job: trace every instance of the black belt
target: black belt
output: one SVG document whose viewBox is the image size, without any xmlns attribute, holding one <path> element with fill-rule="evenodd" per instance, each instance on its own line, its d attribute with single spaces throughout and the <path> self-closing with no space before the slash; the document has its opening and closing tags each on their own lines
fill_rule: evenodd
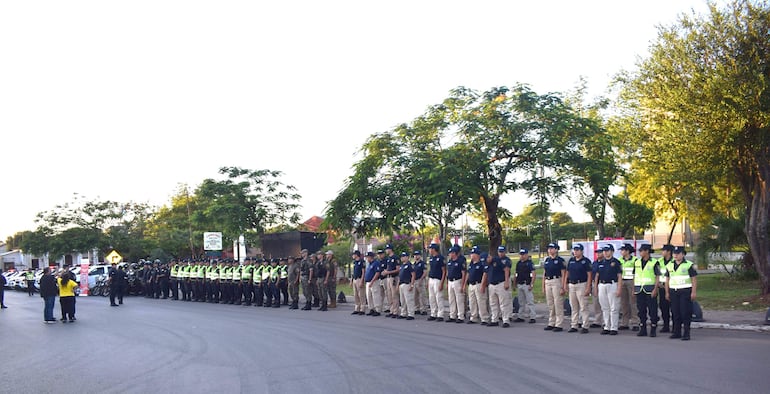
<svg viewBox="0 0 770 394">
<path fill-rule="evenodd" d="M 470 282 L 467 284 L 471 285 L 475 285 L 481 283 L 480 281 L 475 281 L 477 282 Z"/>
<path fill-rule="evenodd" d="M 615 280 L 607 281 L 599 280 L 599 283 L 602 284 L 612 284 L 618 282 Z"/>
<path fill-rule="evenodd" d="M 435 277 L 429 276 L 429 279 L 436 279 L 440 280 L 442 278 L 438 277 Z"/>
<path fill-rule="evenodd" d="M 560 278 L 560 276 L 555 276 L 547 277 L 546 275 L 545 279 L 548 280 L 550 280 Z"/>
<path fill-rule="evenodd" d="M 461 278 L 457 278 L 455 279 L 449 279 L 447 280 L 451 282 L 463 279 Z"/>
<path fill-rule="evenodd" d="M 569 281 L 569 284 L 575 284 L 584 283 L 587 281 L 585 280 L 579 280 L 577 281 Z"/>
<path fill-rule="evenodd" d="M 676 292 L 688 290 L 692 290 L 692 287 L 686 287 L 688 288 L 684 288 L 678 289 L 670 288 L 670 291 L 674 291 Z"/>
<path fill-rule="evenodd" d="M 410 283 L 408 282 L 400 282 L 399 285 L 410 285 Z"/>
<path fill-rule="evenodd" d="M 530 282 L 517 282 L 518 285 L 530 285 Z"/>
<path fill-rule="evenodd" d="M 502 283 L 502 281 L 500 282 L 492 282 L 489 284 L 493 285 L 496 285 Z"/>
</svg>

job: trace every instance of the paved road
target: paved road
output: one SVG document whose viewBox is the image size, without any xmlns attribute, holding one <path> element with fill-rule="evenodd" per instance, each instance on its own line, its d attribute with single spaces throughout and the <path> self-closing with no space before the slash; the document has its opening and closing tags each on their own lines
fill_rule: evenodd
<svg viewBox="0 0 770 394">
<path fill-rule="evenodd" d="M 6 384 L 13 382 L 13 392 L 45 393 L 148 392 L 290 393 L 499 392 L 679 392 L 752 393 L 767 392 L 767 374 L 770 357 L 770 334 L 696 329 L 691 342 L 659 338 L 638 338 L 625 331 L 618 337 L 600 336 L 596 330 L 587 335 L 545 332 L 542 324 L 517 324 L 507 329 L 424 321 L 424 316 L 410 322 L 382 317 L 351 316 L 352 307 L 349 303 L 329 312 L 303 311 L 127 298 L 125 306 L 109 308 L 107 298 L 78 298 L 78 323 L 47 325 L 42 323 L 42 299 L 14 292 L 5 296 L 10 308 L 0 312 L 2 376 L 0 392 L 12 392 Z"/>
</svg>

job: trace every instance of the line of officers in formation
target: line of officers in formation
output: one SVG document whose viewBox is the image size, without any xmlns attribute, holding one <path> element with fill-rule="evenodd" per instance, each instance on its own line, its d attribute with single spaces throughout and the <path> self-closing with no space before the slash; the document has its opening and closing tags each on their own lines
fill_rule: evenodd
<svg viewBox="0 0 770 394">
<path fill-rule="evenodd" d="M 303 249 L 299 258 L 292 257 L 267 259 L 247 257 L 243 263 L 230 259 L 188 259 L 181 261 L 173 261 L 167 266 L 158 262 L 144 264 L 153 266 L 147 270 L 145 281 L 145 297 L 179 300 L 191 302 L 202 302 L 278 308 L 282 305 L 288 305 L 290 309 L 299 309 L 299 287 L 302 286 L 306 302 L 302 310 L 309 310 L 316 307 L 323 312 L 336 307 L 337 262 L 332 252 L 309 254 L 308 250 Z"/>
<path fill-rule="evenodd" d="M 526 249 L 521 249 L 515 268 L 504 246 L 499 246 L 496 257 L 473 247 L 468 262 L 457 244 L 449 249 L 448 259 L 441 255 L 437 244 L 430 244 L 428 260 L 423 260 L 421 251 L 396 255 L 392 245 L 387 244 L 384 249 L 362 255 L 359 251 L 353 252 L 351 283 L 355 305 L 352 314 L 414 320 L 415 315 L 430 315 L 426 320 L 509 327 L 511 322 L 536 322 L 533 286 L 536 282 L 536 269 Z M 652 258 L 653 249 L 647 244 L 640 246 L 638 258 L 633 245 L 625 244 L 620 248 L 621 258 L 614 258 L 614 248 L 611 244 L 603 245 L 600 257 L 593 262 L 583 255 L 583 245 L 575 244 L 569 261 L 558 255 L 559 245 L 552 242 L 541 266 L 543 271 L 542 289 L 548 305 L 548 322 L 545 331 L 560 332 L 564 330 L 564 296 L 568 295 L 571 312 L 569 332 L 589 333 L 588 328 L 602 328 L 601 335 L 617 335 L 619 330 L 633 330 L 640 336 L 657 337 L 658 321 L 663 320 L 662 333 L 671 332 L 670 338 L 690 339 L 692 303 L 696 298 L 697 274 L 693 263 L 685 259 L 686 252 L 683 246 L 664 245 L 659 259 Z M 302 286 L 305 303 L 302 311 L 317 307 L 323 311 L 336 307 L 337 262 L 332 252 L 311 254 L 302 249 L 300 258 L 246 259 L 243 264 L 232 260 L 197 260 L 173 261 L 168 271 L 170 286 L 163 285 L 164 268 L 154 265 L 147 283 L 149 297 L 178 299 L 189 301 L 272 307 L 289 304 L 291 309 L 299 309 L 299 287 Z M 523 310 L 514 315 L 511 288 L 517 293 Z M 444 286 L 448 292 L 449 312 L 444 309 Z M 594 309 L 594 323 L 589 324 L 589 309 Z M 588 296 L 593 296 L 592 307 Z"/>
<path fill-rule="evenodd" d="M 536 279 L 536 269 L 526 249 L 521 249 L 515 270 L 504 246 L 499 247 L 495 257 L 473 246 L 468 263 L 458 246 L 451 247 L 447 259 L 440 254 L 438 245 L 430 244 L 427 265 L 420 250 L 413 252 L 413 263 L 408 253 L 395 254 L 391 244 L 375 254 L 371 252 L 362 257 L 360 252 L 353 252 L 353 292 L 355 303 L 353 314 L 379 316 L 384 312 L 387 317 L 413 320 L 415 314 L 430 315 L 427 320 L 495 326 L 509 327 L 511 322 L 524 322 L 527 315 L 530 323 L 535 323 L 536 316 L 532 289 Z M 638 257 L 634 256 L 635 248 L 628 243 L 621 246 L 621 259 L 614 258 L 614 247 L 610 244 L 603 246 L 601 256 L 593 262 L 583 255 L 584 247 L 577 243 L 568 262 L 558 255 L 559 245 L 551 242 L 543 266 L 542 290 L 546 297 L 549 313 L 546 331 L 560 332 L 564 330 L 564 295 L 568 294 L 572 313 L 569 332 L 589 333 L 588 327 L 602 328 L 601 335 L 617 335 L 619 330 L 628 330 L 630 324 L 638 336 L 657 337 L 658 307 L 664 324 L 661 332 L 672 332 L 670 338 L 689 340 L 693 301 L 696 297 L 697 273 L 692 262 L 685 260 L 686 251 L 682 246 L 663 245 L 661 259 L 652 258 L 653 249 L 648 245 L 641 246 Z M 511 286 L 519 295 L 519 302 L 526 311 L 517 312 L 513 321 Z M 589 325 L 589 295 L 593 295 L 595 322 Z M 449 313 L 444 308 L 444 286 L 448 289 Z M 619 325 L 621 308 L 623 319 Z M 647 330 L 648 317 L 651 326 Z"/>
</svg>

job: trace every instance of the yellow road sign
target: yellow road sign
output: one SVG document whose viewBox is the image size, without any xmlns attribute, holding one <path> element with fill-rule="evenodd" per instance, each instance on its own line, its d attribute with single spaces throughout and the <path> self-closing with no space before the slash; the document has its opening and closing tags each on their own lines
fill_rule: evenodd
<svg viewBox="0 0 770 394">
<path fill-rule="evenodd" d="M 121 262 L 122 262 L 122 257 L 117 251 L 113 250 L 106 257 L 107 263 L 108 261 L 111 265 L 113 263 L 117 264 Z"/>
</svg>

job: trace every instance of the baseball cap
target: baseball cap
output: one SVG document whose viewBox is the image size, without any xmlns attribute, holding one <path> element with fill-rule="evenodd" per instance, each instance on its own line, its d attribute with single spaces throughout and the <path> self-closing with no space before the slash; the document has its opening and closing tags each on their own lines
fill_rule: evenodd
<svg viewBox="0 0 770 394">
<path fill-rule="evenodd" d="M 519 254 L 521 255 L 525 254 L 528 254 L 528 250 L 526 248 L 522 248 L 521 250 L 520 248 Z"/>
<path fill-rule="evenodd" d="M 497 248 L 498 253 L 499 252 L 504 252 L 506 251 L 506 247 L 502 245 Z"/>
<path fill-rule="evenodd" d="M 684 246 L 676 246 L 673 251 L 673 253 L 677 254 L 679 254 L 677 253 L 686 254 L 686 251 Z"/>
<path fill-rule="evenodd" d="M 654 252 L 651 245 L 649 244 L 644 244 L 639 247 L 639 251 L 643 251 L 644 250 L 651 252 L 651 253 Z"/>
<path fill-rule="evenodd" d="M 549 243 L 547 247 L 548 248 L 553 248 L 558 250 L 560 249 L 558 244 L 554 243 Z"/>
<path fill-rule="evenodd" d="M 394 247 L 390 244 L 386 244 L 384 248 L 385 250 L 390 249 L 392 250 L 393 248 Z"/>
<path fill-rule="evenodd" d="M 400 252 L 400 257 L 407 257 L 410 255 L 406 252 L 402 252 L 401 254 Z"/>
<path fill-rule="evenodd" d="M 375 257 L 375 253 L 370 251 L 371 252 L 367 252 L 366 254 L 366 257 Z"/>
<path fill-rule="evenodd" d="M 413 255 L 418 256 L 416 255 L 421 255 L 421 251 L 419 250 L 415 250 L 413 253 Z"/>
<path fill-rule="evenodd" d="M 674 246 L 670 244 L 664 244 L 661 249 L 665 251 L 672 251 L 674 250 Z"/>
<path fill-rule="evenodd" d="M 429 245 L 429 249 L 440 250 L 440 248 L 438 244 L 433 243 Z"/>
<path fill-rule="evenodd" d="M 612 244 L 607 244 L 602 247 L 602 251 L 614 251 L 614 248 Z"/>
<path fill-rule="evenodd" d="M 573 250 L 582 250 L 580 251 L 584 250 L 584 246 L 581 244 L 574 244 L 573 246 Z"/>
<path fill-rule="evenodd" d="M 473 246 L 471 249 L 471 254 L 480 254 L 481 252 L 480 248 L 477 246 Z"/>
</svg>

